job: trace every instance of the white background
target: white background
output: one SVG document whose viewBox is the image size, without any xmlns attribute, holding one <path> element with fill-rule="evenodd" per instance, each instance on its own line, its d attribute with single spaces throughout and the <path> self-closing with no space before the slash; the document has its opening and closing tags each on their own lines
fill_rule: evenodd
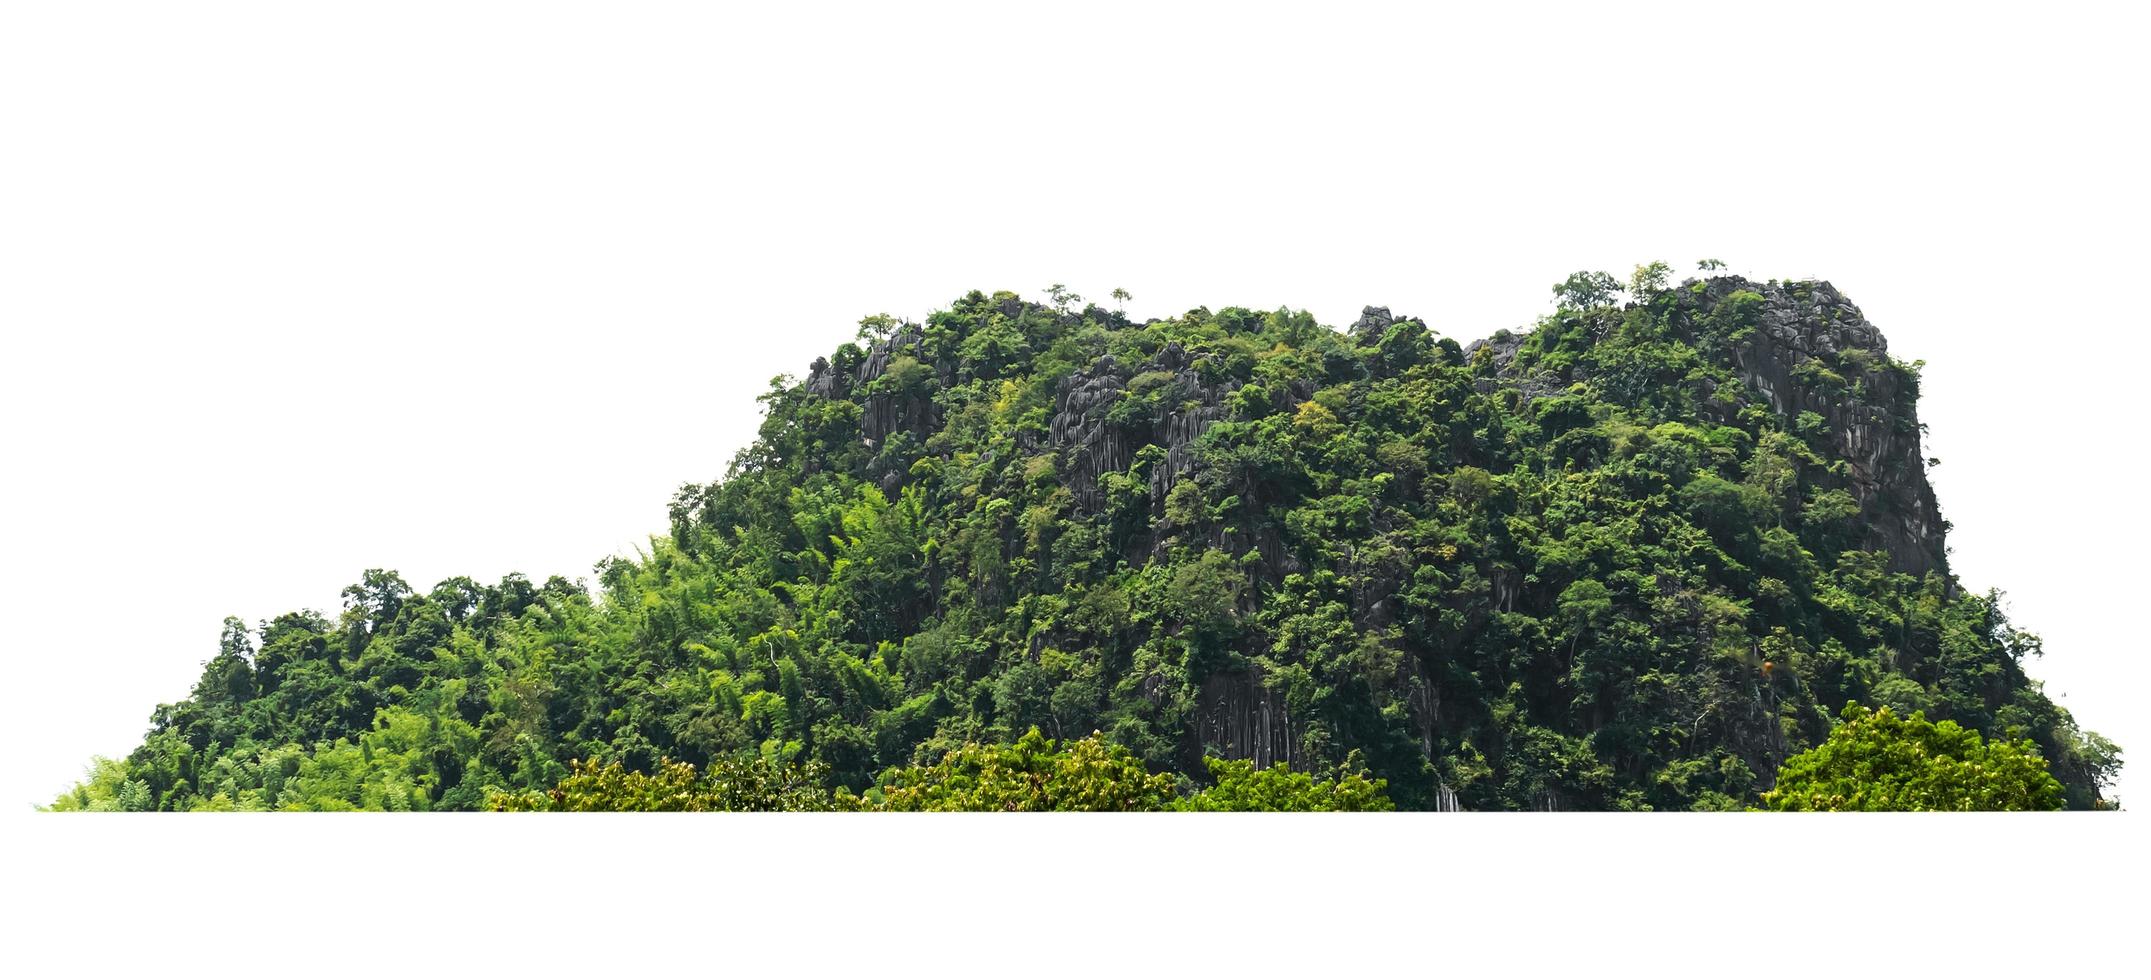
<svg viewBox="0 0 2151 980">
<path fill-rule="evenodd" d="M 1405 12 L 1328 6 L 823 7 L 751 12 L 701 5 L 227 3 L 10 5 L 0 17 L 0 585 L 7 615 L 0 808 L 49 801 L 95 755 L 136 745 L 153 704 L 185 696 L 228 614 L 255 621 L 301 606 L 335 612 L 340 588 L 369 567 L 397 568 L 420 589 L 447 575 L 578 575 L 660 530 L 675 487 L 716 477 L 758 425 L 754 395 L 849 337 L 862 314 L 921 315 L 970 289 L 1132 291 L 1138 317 L 1223 305 L 1304 307 L 1335 325 L 1378 303 L 1465 340 L 1530 322 L 1568 271 L 1720 257 L 1749 276 L 1830 278 L 1887 333 L 1893 355 L 1927 361 L 1922 408 L 1957 571 L 1971 588 L 1999 587 L 2050 652 L 2030 668 L 2087 727 L 2151 752 L 2143 708 L 2141 414 L 2146 357 L 2145 20 L 2127 7 L 1664 6 Z M 1783 943 L 1800 894 L 1819 904 L 1834 886 L 1802 841 L 1844 832 L 1781 822 L 1758 844 L 1743 824 L 1692 821 L 1673 834 L 1593 820 L 1466 827 L 1515 851 L 1480 873 L 1552 881 L 1578 865 L 1529 844 L 1552 827 L 1585 843 L 1657 835 L 1712 886 L 1626 877 L 1593 908 L 1611 915 L 1617 893 L 1705 903 L 1744 894 L 1721 933 L 1667 940 L 1650 955 Z M 1184 847 L 1145 860 L 1172 895 L 1173 942 L 1268 941 L 1308 893 L 1205 885 L 1206 839 L 1304 864 L 1333 830 L 1230 823 L 1164 834 Z M 206 839 L 239 833 L 299 850 L 440 839 L 367 821 L 81 830 L 10 819 L 9 836 L 46 875 L 137 875 Z M 1523 904 L 1443 907 L 1488 929 L 1578 908 L 1552 885 L 1487 891 Z M 2051 823 L 1948 825 L 2047 861 Z M 1322 862 L 1349 885 L 1456 898 L 1485 883 L 1366 884 L 1390 872 Z M 1026 841 L 1024 827 L 926 824 L 908 830 L 927 842 Z M 2122 867 L 2111 847 L 2060 873 L 2076 895 Z M 584 824 L 527 845 L 595 849 L 617 824 Z M 103 927 L 59 904 L 47 943 L 86 940 Z M 880 878 L 840 903 L 860 916 L 905 900 Z M 1424 922 L 1382 919 L 1352 940 L 1389 950 Z M 1456 835 L 1392 821 L 1368 839 L 1403 846 Z M 2042 925 L 2098 925 L 2045 893 Z M 2079 849 L 2123 839 L 2113 824 L 2068 833 Z M 826 919 L 804 917 L 800 942 L 827 942 Z M 666 864 L 609 864 L 617 873 L 662 878 Z M 301 877 L 278 894 L 329 889 Z"/>
</svg>

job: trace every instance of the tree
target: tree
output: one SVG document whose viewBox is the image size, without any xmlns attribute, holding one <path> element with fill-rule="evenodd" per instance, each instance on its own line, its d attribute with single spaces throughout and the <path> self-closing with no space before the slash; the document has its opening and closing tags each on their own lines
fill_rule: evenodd
<svg viewBox="0 0 2151 980">
<path fill-rule="evenodd" d="M 1639 301 L 1651 295 L 1662 292 L 1667 288 L 1672 267 L 1662 261 L 1654 261 L 1650 263 L 1636 266 L 1631 276 L 1629 288 L 1630 295 Z"/>
<path fill-rule="evenodd" d="M 1557 601 L 1557 617 L 1569 639 L 1568 659 L 1573 662 L 1576 648 L 1583 636 L 1604 627 L 1611 619 L 1613 608 L 1611 594 L 1604 584 L 1594 579 L 1579 579 L 1561 593 Z"/>
<path fill-rule="evenodd" d="M 1129 750 L 1107 742 L 1098 733 L 1062 746 L 1034 727 L 1012 744 L 965 744 L 931 766 L 903 768 L 883 787 L 883 809 L 899 811 L 1137 811 L 1162 809 L 1173 797 L 1174 778 L 1168 774 L 1152 774 Z"/>
<path fill-rule="evenodd" d="M 126 765 L 121 761 L 95 756 L 89 769 L 88 778 L 57 798 L 46 810 L 57 812 L 127 812 L 150 810 L 152 802 L 146 781 L 128 779 Z"/>
<path fill-rule="evenodd" d="M 1132 294 L 1123 288 L 1116 287 L 1111 292 L 1110 296 L 1116 303 L 1116 309 L 1123 312 L 1126 302 L 1132 299 Z"/>
<path fill-rule="evenodd" d="M 1553 287 L 1552 291 L 1561 307 L 1569 309 L 1581 310 L 1609 305 L 1615 301 L 1621 288 L 1620 281 L 1610 274 L 1600 271 L 1577 271 Z"/>
<path fill-rule="evenodd" d="M 673 811 L 677 812 L 762 811 L 806 812 L 853 809 L 855 799 L 823 787 L 828 768 L 812 762 L 802 765 L 781 764 L 762 759 L 743 761 L 722 758 L 701 769 L 683 762 L 661 760 L 654 773 L 631 772 L 618 762 L 574 761 L 570 773 L 550 790 L 496 795 L 490 805 L 496 811 L 612 812 L 622 811 Z"/>
<path fill-rule="evenodd" d="M 1083 297 L 1070 291 L 1063 283 L 1053 283 L 1046 289 L 1049 299 L 1057 311 L 1064 313 L 1068 311 L 1069 307 L 1083 301 Z"/>
<path fill-rule="evenodd" d="M 1698 262 L 1697 267 L 1700 271 L 1718 271 L 1726 268 L 1726 264 L 1720 260 L 1712 258 L 1713 259 L 1704 259 Z"/>
<path fill-rule="evenodd" d="M 862 340 L 870 343 L 884 339 L 894 331 L 898 324 L 897 318 L 887 313 L 879 313 L 861 318 L 854 340 Z"/>
<path fill-rule="evenodd" d="M 2059 810 L 2063 804 L 2063 791 L 2031 742 L 1988 741 L 1950 721 L 1930 724 L 1920 712 L 1902 718 L 1886 707 L 1872 710 L 1848 703 L 1837 726 L 1822 745 L 1787 759 L 1780 769 L 1776 788 L 1762 795 L 1765 809 L 1784 811 L 1888 811 Z"/>
<path fill-rule="evenodd" d="M 1390 811 L 1396 807 L 1384 791 L 1387 781 L 1372 778 L 1351 760 L 1332 778 L 1319 779 L 1308 773 L 1294 771 L 1281 762 L 1266 769 L 1257 769 L 1252 761 L 1206 758 L 1204 762 L 1216 784 L 1200 792 L 1175 802 L 1174 810 L 1209 812 L 1214 811 Z"/>
<path fill-rule="evenodd" d="M 218 654 L 204 665 L 203 674 L 194 691 L 194 699 L 200 703 L 243 703 L 255 694 L 254 651 L 249 630 L 243 621 L 235 617 L 227 617 L 224 622 Z"/>
</svg>

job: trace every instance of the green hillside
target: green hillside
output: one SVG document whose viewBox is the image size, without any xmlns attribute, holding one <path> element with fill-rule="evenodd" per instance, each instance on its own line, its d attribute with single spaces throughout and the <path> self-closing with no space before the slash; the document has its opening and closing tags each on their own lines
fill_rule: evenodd
<svg viewBox="0 0 2151 980">
<path fill-rule="evenodd" d="M 769 388 L 760 436 L 717 481 L 680 490 L 667 529 L 640 555 L 603 560 L 589 579 L 448 580 L 423 590 L 388 571 L 366 571 L 335 613 L 296 611 L 253 625 L 231 619 L 191 698 L 157 708 L 142 746 L 59 799 L 58 809 L 481 809 L 574 779 L 698 770 L 757 773 L 787 793 L 865 804 L 932 797 L 934 781 L 1032 736 L 1127 765 L 1149 804 L 1189 801 L 1219 779 L 1283 765 L 1365 803 L 1363 770 L 1406 809 L 1727 809 L 1759 806 L 1786 759 L 1824 742 L 1849 701 L 1947 721 L 1989 739 L 2031 742 L 2071 808 L 2094 807 L 2119 750 L 2078 728 L 2025 673 L 2039 642 L 1953 578 L 1921 447 L 1918 365 L 1898 361 L 1858 309 L 1825 282 L 1761 283 L 1724 275 L 1669 285 L 1661 265 L 1627 283 L 1579 273 L 1534 330 L 1461 347 L 1420 320 L 1373 308 L 1341 331 L 1289 310 L 1205 309 L 1141 323 L 1054 290 L 1048 303 L 973 291 L 920 324 L 868 317 L 856 341 Z M 1301 799 L 1221 786 L 1204 800 Z"/>
</svg>

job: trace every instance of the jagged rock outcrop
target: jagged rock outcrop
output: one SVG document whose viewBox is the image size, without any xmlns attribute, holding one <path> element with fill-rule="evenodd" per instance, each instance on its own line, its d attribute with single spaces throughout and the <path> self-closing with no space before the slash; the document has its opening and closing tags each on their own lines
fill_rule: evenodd
<svg viewBox="0 0 2151 980">
<path fill-rule="evenodd" d="M 933 395 L 946 367 L 923 363 L 923 329 L 916 324 L 905 323 L 864 350 L 846 345 L 852 361 L 837 365 L 825 358 L 816 358 L 801 386 L 812 395 L 828 399 L 854 399 L 861 405 L 858 423 L 862 443 L 870 450 L 878 450 L 894 437 L 922 440 L 943 425 L 942 412 Z M 877 454 L 869 476 L 886 492 L 895 492 L 902 484 L 904 472 L 889 465 L 893 457 Z M 903 367 L 900 376 L 891 376 L 894 367 Z"/>
<path fill-rule="evenodd" d="M 1164 457 L 1149 472 L 1151 498 L 1161 503 L 1176 481 L 1195 466 L 1194 444 L 1210 426 L 1228 416 L 1223 402 L 1239 385 L 1231 381 L 1216 383 L 1204 380 L 1195 363 L 1179 345 L 1168 343 L 1148 362 L 1124 365 L 1109 355 L 1066 377 L 1059 386 L 1049 432 L 1051 446 L 1066 459 L 1067 483 L 1080 510 L 1095 513 L 1105 504 L 1099 482 L 1105 474 L 1127 471 L 1143 446 L 1158 446 Z"/>
<path fill-rule="evenodd" d="M 1354 339 L 1364 343 L 1370 343 L 1380 337 L 1386 330 L 1397 322 L 1399 318 L 1393 316 L 1387 307 L 1368 306 L 1363 308 L 1361 316 L 1348 328 Z"/>
<path fill-rule="evenodd" d="M 1945 524 L 1926 474 L 1916 407 L 1916 377 L 1891 361 L 1883 334 L 1828 282 L 1759 285 L 1730 278 L 1710 280 L 1697 301 L 1720 302 L 1744 288 L 1764 298 L 1753 335 L 1731 349 L 1732 360 L 1751 390 L 1782 416 L 1794 419 L 1810 411 L 1822 419 L 1837 456 L 1847 462 L 1846 486 L 1859 501 L 1866 533 L 1862 548 L 1887 552 L 1892 570 L 1917 574 L 1946 570 Z"/>
<path fill-rule="evenodd" d="M 1087 512 L 1097 512 L 1104 502 L 1099 479 L 1106 473 L 1125 470 L 1132 461 L 1134 451 L 1124 431 L 1106 418 L 1107 411 L 1121 400 L 1127 383 L 1115 358 L 1108 356 L 1099 358 L 1090 368 L 1071 374 L 1060 383 L 1049 431 L 1051 443 L 1067 462 L 1067 483 L 1078 507 Z"/>
</svg>

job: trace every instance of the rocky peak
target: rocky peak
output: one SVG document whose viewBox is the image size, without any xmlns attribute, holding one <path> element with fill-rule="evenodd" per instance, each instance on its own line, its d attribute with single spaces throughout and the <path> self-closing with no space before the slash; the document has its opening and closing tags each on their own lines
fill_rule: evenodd
<svg viewBox="0 0 2151 980">
<path fill-rule="evenodd" d="M 1359 318 L 1349 328 L 1350 334 L 1357 340 L 1368 342 L 1378 338 L 1397 321 L 1398 317 L 1393 316 L 1387 307 L 1365 306 Z"/>
<path fill-rule="evenodd" d="M 1890 357 L 1884 335 L 1833 285 L 1824 281 L 1757 284 L 1734 276 L 1707 280 L 1702 291 L 1686 293 L 1696 303 L 1721 303 L 1742 291 L 1762 297 L 1752 333 L 1730 346 L 1729 360 L 1751 393 L 1797 429 L 1808 412 L 1819 418 L 1834 457 L 1845 461 L 1845 488 L 1857 498 L 1866 530 L 1862 548 L 1888 552 L 1892 570 L 1917 574 L 1946 570 L 1946 527 L 1927 476 L 1917 412 L 1917 375 Z"/>
<path fill-rule="evenodd" d="M 1890 357 L 1884 335 L 1830 283 L 1822 281 L 1757 283 L 1734 275 L 1684 283 L 1665 294 L 1676 307 L 1675 323 L 1689 327 L 1686 339 L 1732 370 L 1746 389 L 1726 418 L 1748 403 L 1766 406 L 1797 432 L 1815 430 L 1831 459 L 1843 461 L 1842 487 L 1858 500 L 1864 535 L 1860 548 L 1887 552 L 1891 569 L 1916 575 L 1947 570 L 1944 522 L 1927 478 L 1916 409 L 1917 375 Z M 1529 400 L 1558 396 L 1574 381 L 1589 379 L 1587 369 L 1559 373 L 1517 363 L 1531 332 L 1503 331 L 1465 348 L 1466 361 L 1484 366 L 1480 390 L 1512 385 Z M 1705 337 L 1705 322 L 1738 308 L 1751 326 L 1730 334 Z M 1609 319 L 1585 327 L 1600 332 L 1615 329 Z"/>
</svg>

